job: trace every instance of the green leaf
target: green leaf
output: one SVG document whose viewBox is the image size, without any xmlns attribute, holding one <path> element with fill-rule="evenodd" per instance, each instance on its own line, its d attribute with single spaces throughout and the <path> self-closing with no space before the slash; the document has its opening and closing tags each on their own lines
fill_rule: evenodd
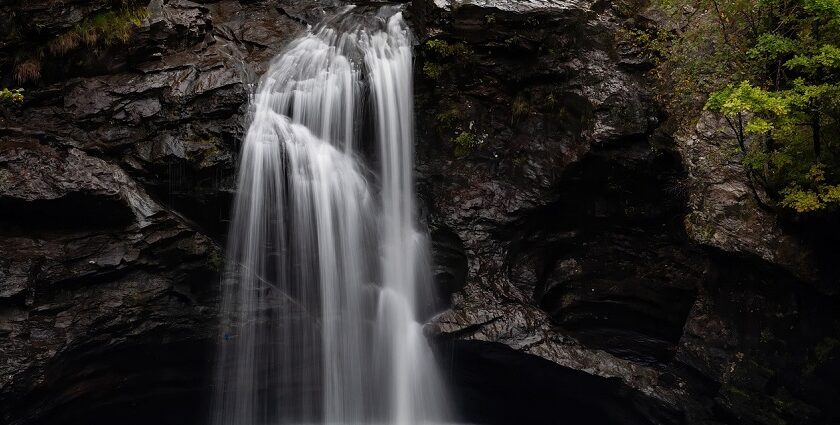
<svg viewBox="0 0 840 425">
<path fill-rule="evenodd" d="M 772 33 L 766 33 L 760 35 L 756 44 L 753 48 L 748 51 L 748 56 L 753 59 L 760 60 L 773 61 L 785 55 L 790 54 L 796 51 L 797 46 L 795 41 L 786 37 Z"/>
</svg>

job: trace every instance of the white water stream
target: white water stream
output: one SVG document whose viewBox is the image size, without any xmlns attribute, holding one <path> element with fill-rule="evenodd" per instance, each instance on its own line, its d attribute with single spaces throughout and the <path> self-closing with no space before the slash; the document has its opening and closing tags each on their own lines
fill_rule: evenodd
<svg viewBox="0 0 840 425">
<path fill-rule="evenodd" d="M 434 360 L 418 319 L 418 308 L 429 302 L 429 264 L 424 232 L 418 230 L 414 201 L 413 138 L 412 36 L 400 13 L 390 6 L 374 11 L 347 10 L 292 43 L 272 64 L 261 82 L 252 104 L 253 119 L 242 147 L 233 220 L 230 230 L 226 274 L 223 286 L 223 333 L 218 363 L 218 385 L 213 414 L 214 425 L 258 425 L 298 423 L 414 425 L 448 420 L 444 390 Z"/>
</svg>

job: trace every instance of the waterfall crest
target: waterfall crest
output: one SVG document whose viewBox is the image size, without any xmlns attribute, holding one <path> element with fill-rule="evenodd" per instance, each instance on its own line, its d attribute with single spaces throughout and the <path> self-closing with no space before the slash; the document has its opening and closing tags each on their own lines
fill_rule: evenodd
<svg viewBox="0 0 840 425">
<path fill-rule="evenodd" d="M 417 316 L 418 309 L 429 301 L 430 276 L 425 235 L 418 230 L 414 201 L 413 160 L 412 37 L 398 9 L 386 6 L 372 14 L 350 8 L 295 41 L 272 63 L 252 102 L 253 119 L 242 147 L 237 193 L 229 237 L 227 267 L 223 283 L 222 334 L 218 363 L 218 381 L 213 417 L 214 425 L 255 425 L 289 423 L 365 424 L 416 424 L 447 421 L 444 389 Z M 378 163 L 378 171 L 367 168 L 367 162 Z"/>
</svg>

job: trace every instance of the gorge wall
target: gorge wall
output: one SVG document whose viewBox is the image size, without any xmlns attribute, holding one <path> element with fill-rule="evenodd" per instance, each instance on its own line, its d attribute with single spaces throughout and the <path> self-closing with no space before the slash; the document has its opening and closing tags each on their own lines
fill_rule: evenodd
<svg viewBox="0 0 840 425">
<path fill-rule="evenodd" d="M 651 66 L 622 31 L 659 25 L 638 1 L 552 0 L 417 0 L 405 6 L 416 33 L 417 174 L 422 216 L 431 231 L 442 314 L 430 318 L 430 329 L 465 421 L 496 424 L 825 424 L 840 421 L 840 312 L 832 253 L 837 230 L 784 221 L 761 207 L 713 116 L 681 129 L 666 117 L 645 74 Z M 315 1 L 153 0 L 147 7 L 149 15 L 127 42 L 40 55 L 40 79 L 24 83 L 25 103 L 3 109 L 0 124 L 0 405 L 0 422 L 9 424 L 202 423 L 210 386 L 213 346 L 217 341 L 218 287 L 238 149 L 246 123 L 248 96 L 269 62 L 291 38 L 338 5 Z M 5 85 L 12 85 L 15 65 L 82 21 L 115 6 L 109 1 L 15 1 L 0 7 L 0 65 Z"/>
</svg>

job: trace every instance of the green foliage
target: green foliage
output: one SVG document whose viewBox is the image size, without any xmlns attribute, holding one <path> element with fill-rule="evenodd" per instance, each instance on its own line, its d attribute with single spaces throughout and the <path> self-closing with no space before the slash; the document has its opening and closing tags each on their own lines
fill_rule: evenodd
<svg viewBox="0 0 840 425">
<path fill-rule="evenodd" d="M 435 115 L 435 120 L 440 130 L 451 130 L 455 128 L 462 119 L 462 114 L 460 110 L 454 107 L 447 110 L 440 112 Z"/>
<path fill-rule="evenodd" d="M 208 259 L 207 263 L 211 269 L 219 273 L 223 273 L 224 269 L 225 260 L 220 250 L 216 249 L 211 249 L 208 255 Z"/>
<path fill-rule="evenodd" d="M 23 93 L 23 89 L 12 89 L 4 88 L 0 90 L 0 104 L 17 104 L 21 103 L 24 99 Z"/>
<path fill-rule="evenodd" d="M 423 44 L 423 54 L 425 62 L 422 68 L 423 75 L 432 80 L 438 80 L 447 72 L 451 69 L 458 67 L 464 67 L 469 63 L 474 53 L 469 47 L 461 43 L 450 43 L 441 39 L 432 39 Z"/>
<path fill-rule="evenodd" d="M 462 156 L 472 151 L 481 145 L 484 142 L 471 132 L 469 131 L 461 131 L 456 137 L 452 139 L 455 149 L 455 155 Z"/>
<path fill-rule="evenodd" d="M 785 67 L 794 70 L 798 70 L 810 75 L 814 75 L 820 72 L 831 72 L 840 69 L 840 47 L 828 44 L 819 47 L 809 54 L 799 54 L 785 62 Z"/>
<path fill-rule="evenodd" d="M 448 43 L 447 41 L 440 39 L 434 39 L 426 41 L 425 45 L 426 51 L 434 54 L 441 58 L 468 59 L 473 53 L 472 49 L 461 43 Z"/>
<path fill-rule="evenodd" d="M 726 116 L 733 117 L 740 113 L 750 112 L 755 114 L 781 116 L 787 114 L 787 105 L 784 99 L 774 93 L 769 92 L 761 88 L 753 86 L 748 81 L 744 81 L 737 86 L 729 86 L 710 95 L 705 108 L 711 110 L 721 113 Z"/>
<path fill-rule="evenodd" d="M 671 16 L 675 30 L 652 33 L 636 30 L 624 34 L 625 40 L 642 48 L 658 64 L 653 73 L 661 86 L 660 99 L 678 120 L 694 116 L 696 111 L 702 107 L 708 94 L 732 84 L 751 79 L 754 70 L 744 62 L 751 44 L 743 41 L 749 37 L 750 29 L 748 22 L 741 15 L 741 9 L 749 9 L 741 3 L 763 0 L 731 0 L 723 2 L 712 0 L 653 0 L 653 4 Z M 717 11 L 722 4 L 726 10 Z"/>
<path fill-rule="evenodd" d="M 796 44 L 793 40 L 781 35 L 770 33 L 766 33 L 759 36 L 755 46 L 747 51 L 748 57 L 753 60 L 773 61 L 790 54 L 794 52 L 796 48 Z"/>
<path fill-rule="evenodd" d="M 444 66 L 438 63 L 434 62 L 426 62 L 423 66 L 422 70 L 424 75 L 428 78 L 432 80 L 438 80 L 443 74 L 444 70 Z"/>
<path fill-rule="evenodd" d="M 826 179 L 824 167 L 820 164 L 812 167 L 806 175 L 806 180 L 803 185 L 802 182 L 794 182 L 782 190 L 782 196 L 781 204 L 786 207 L 793 209 L 799 213 L 803 213 L 821 210 L 829 206 L 833 206 L 840 205 L 840 185 L 832 185 L 826 184 Z"/>
<path fill-rule="evenodd" d="M 801 214 L 840 206 L 840 61 L 840 0 L 656 0 L 659 7 L 672 13 L 681 24 L 676 32 L 639 37 L 658 60 L 657 75 L 671 97 L 665 99 L 673 111 L 690 115 L 698 99 L 704 98 L 705 109 L 719 114 L 725 119 L 736 138 L 747 169 L 778 205 Z"/>
<path fill-rule="evenodd" d="M 816 211 L 822 209 L 825 205 L 821 200 L 819 194 L 809 190 L 804 190 L 797 186 L 793 185 L 786 188 L 782 191 L 783 196 L 782 205 L 791 208 L 800 213 Z"/>
</svg>

